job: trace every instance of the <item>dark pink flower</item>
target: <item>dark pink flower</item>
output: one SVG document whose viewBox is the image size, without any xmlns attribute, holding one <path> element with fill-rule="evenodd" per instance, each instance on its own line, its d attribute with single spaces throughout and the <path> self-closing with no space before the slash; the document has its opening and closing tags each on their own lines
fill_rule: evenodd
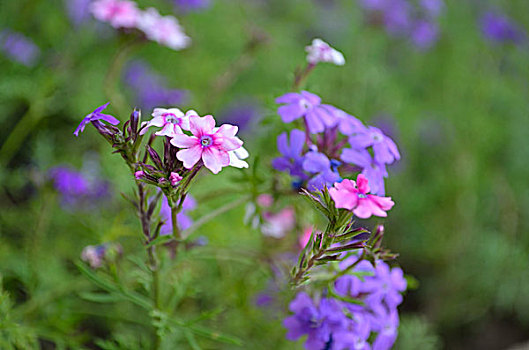
<svg viewBox="0 0 529 350">
<path fill-rule="evenodd" d="M 181 177 L 178 173 L 172 172 L 171 173 L 169 177 L 169 181 L 170 180 L 172 186 L 176 186 L 182 179 L 182 175 Z"/>
<path fill-rule="evenodd" d="M 235 136 L 238 130 L 237 126 L 225 124 L 216 129 L 214 117 L 210 115 L 203 117 L 193 115 L 189 117 L 190 129 L 193 136 L 189 136 L 184 134 L 175 134 L 170 143 L 179 148 L 185 148 L 177 152 L 177 158 L 183 162 L 185 168 L 190 169 L 201 159 L 209 170 L 216 174 L 224 167 L 230 165 L 230 158 L 228 152 L 238 149 L 242 146 L 243 142 Z"/>
<path fill-rule="evenodd" d="M 346 179 L 339 183 L 335 183 L 333 188 L 329 189 L 330 196 L 334 201 L 337 208 L 344 208 L 352 211 L 357 217 L 365 219 L 370 217 L 373 215 L 382 217 L 386 217 L 387 215 L 386 211 L 390 210 L 394 204 L 390 197 L 380 197 L 375 195 L 369 194 L 370 190 L 367 179 L 363 174 L 359 174 L 356 183 L 352 180 Z"/>
</svg>

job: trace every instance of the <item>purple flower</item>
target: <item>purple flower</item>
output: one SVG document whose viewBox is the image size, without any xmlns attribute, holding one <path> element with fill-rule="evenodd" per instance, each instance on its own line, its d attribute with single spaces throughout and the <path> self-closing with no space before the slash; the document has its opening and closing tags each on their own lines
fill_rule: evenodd
<svg viewBox="0 0 529 350">
<path fill-rule="evenodd" d="M 419 49 L 424 50 L 428 49 L 434 45 L 438 39 L 439 31 L 438 24 L 432 21 L 428 20 L 418 20 L 414 25 L 411 34 L 411 40 L 414 45 Z"/>
<path fill-rule="evenodd" d="M 35 65 L 40 56 L 40 49 L 34 44 L 32 40 L 20 33 L 7 30 L 0 32 L 0 50 L 10 59 L 26 66 L 31 67 Z"/>
<path fill-rule="evenodd" d="M 360 289 L 364 293 L 370 293 L 366 300 L 367 303 L 373 306 L 373 309 L 377 310 L 378 306 L 381 302 L 390 309 L 396 308 L 402 301 L 402 297 L 401 292 L 405 291 L 407 284 L 404 278 L 402 269 L 396 267 L 392 269 L 383 261 L 376 261 L 375 276 L 364 277 L 366 278 Z"/>
<path fill-rule="evenodd" d="M 145 63 L 141 61 L 132 61 L 125 70 L 124 78 L 125 82 L 129 85 L 139 103 L 142 108 L 149 110 L 155 107 L 178 105 L 184 103 L 187 99 L 188 91 L 179 89 L 171 89 L 167 88 L 167 84 L 164 78 L 156 73 Z"/>
<path fill-rule="evenodd" d="M 524 30 L 510 18 L 500 13 L 496 13 L 489 11 L 481 18 L 481 29 L 485 38 L 492 42 L 499 43 L 504 43 L 511 42 L 517 44 L 524 40 L 526 35 Z"/>
<path fill-rule="evenodd" d="M 55 189 L 60 193 L 63 206 L 70 209 L 76 207 L 89 204 L 94 203 L 109 195 L 109 184 L 96 178 L 92 178 L 82 173 L 65 166 L 57 166 L 49 170 L 49 176 L 53 183 Z"/>
<path fill-rule="evenodd" d="M 97 108 L 91 113 L 86 116 L 81 122 L 74 132 L 74 136 L 79 136 L 79 133 L 84 131 L 86 125 L 92 121 L 101 120 L 105 121 L 113 125 L 119 124 L 119 120 L 114 117 L 113 116 L 101 113 L 108 105 L 109 103 L 108 101 L 107 103 Z"/>
<path fill-rule="evenodd" d="M 373 343 L 372 350 L 390 350 L 393 346 L 399 332 L 397 332 L 399 323 L 398 313 L 396 309 L 381 317 L 375 322 L 372 322 L 372 326 L 375 326 L 374 330 L 378 332 L 378 334 Z"/>
<path fill-rule="evenodd" d="M 296 176 L 302 179 L 306 179 L 307 177 L 303 170 L 303 162 L 304 158 L 301 154 L 305 143 L 305 135 L 303 131 L 297 129 L 293 129 L 290 134 L 290 143 L 286 132 L 279 135 L 277 139 L 277 145 L 279 152 L 284 156 L 273 159 L 272 164 L 276 170 L 283 171 L 289 171 L 292 176 Z"/>
<path fill-rule="evenodd" d="M 333 333 L 339 332 L 345 329 L 347 325 L 347 320 L 345 316 L 342 312 L 339 304 L 336 300 L 324 298 L 320 301 L 319 305 L 315 305 L 311 298 L 305 292 L 300 292 L 290 304 L 289 309 L 295 314 L 283 320 L 283 324 L 288 331 L 286 337 L 289 340 L 295 341 L 306 334 L 307 338 L 305 344 L 305 348 L 309 350 L 321 350 L 327 348 L 332 349 L 333 337 Z"/>
<path fill-rule="evenodd" d="M 91 18 L 90 11 L 90 4 L 93 0 L 65 0 L 66 11 L 69 18 L 72 23 L 76 27 L 85 23 Z"/>
<path fill-rule="evenodd" d="M 422 8 L 427 15 L 431 17 L 438 17 L 442 12 L 444 8 L 444 4 L 443 0 L 421 0 L 420 3 L 421 8 Z"/>
<path fill-rule="evenodd" d="M 188 194 L 185 199 L 183 203 L 181 212 L 177 214 L 177 221 L 179 229 L 183 231 L 189 228 L 193 223 L 192 219 L 188 216 L 186 212 L 190 211 L 196 208 L 196 202 L 192 196 Z M 163 196 L 161 209 L 160 210 L 160 215 L 164 222 L 160 230 L 160 235 L 168 235 L 172 234 L 173 229 L 171 215 L 171 209 L 168 204 L 167 198 Z"/>
<path fill-rule="evenodd" d="M 174 3 L 177 8 L 182 12 L 187 13 L 185 12 L 198 11 L 203 10 L 207 8 L 211 5 L 211 1 L 209 0 L 173 0 Z"/>
<path fill-rule="evenodd" d="M 253 124 L 261 118 L 262 112 L 260 105 L 256 102 L 251 100 L 245 100 L 232 103 L 225 107 L 218 115 L 218 119 L 226 123 L 238 126 L 241 131 L 245 129 L 251 128 L 252 124 Z"/>
<path fill-rule="evenodd" d="M 336 122 L 339 131 L 343 134 L 348 136 L 365 129 L 365 127 L 360 120 L 342 110 L 339 109 L 333 106 L 328 106 L 327 109 L 332 112 L 333 116 L 336 118 Z"/>
<path fill-rule="evenodd" d="M 331 161 L 325 154 L 315 151 L 311 151 L 306 154 L 303 163 L 303 169 L 308 172 L 315 174 L 317 174 L 309 180 L 307 184 L 307 189 L 312 190 L 321 190 L 324 186 L 331 187 L 335 182 L 339 182 L 341 178 L 336 168 L 339 164 L 335 160 Z"/>
<path fill-rule="evenodd" d="M 342 150 L 341 159 L 345 162 L 358 166 L 362 168 L 362 173 L 368 180 L 371 189 L 371 193 L 381 196 L 385 196 L 385 191 L 384 178 L 388 176 L 388 174 L 385 165 L 377 162 L 366 149 L 355 149 L 347 148 Z"/>
<path fill-rule="evenodd" d="M 369 126 L 361 131 L 354 134 L 349 137 L 349 142 L 354 149 L 360 149 L 372 146 L 373 148 L 375 161 L 380 164 L 390 164 L 401 158 L 397 147 L 393 140 L 382 133 L 381 129 L 371 126 Z"/>
<path fill-rule="evenodd" d="M 405 0 L 391 0 L 386 2 L 386 6 L 383 11 L 384 24 L 387 32 L 392 35 L 402 35 L 407 33 L 410 27 L 412 22 L 411 9 L 410 4 Z"/>
<path fill-rule="evenodd" d="M 316 95 L 303 90 L 301 93 L 288 93 L 276 99 L 276 103 L 283 104 L 285 105 L 278 107 L 278 113 L 286 124 L 302 117 L 304 118 L 309 132 L 314 134 L 315 133 L 323 132 L 327 128 L 333 127 L 336 125 L 337 121 L 332 112 L 332 106 L 321 104 L 321 98 Z"/>
</svg>

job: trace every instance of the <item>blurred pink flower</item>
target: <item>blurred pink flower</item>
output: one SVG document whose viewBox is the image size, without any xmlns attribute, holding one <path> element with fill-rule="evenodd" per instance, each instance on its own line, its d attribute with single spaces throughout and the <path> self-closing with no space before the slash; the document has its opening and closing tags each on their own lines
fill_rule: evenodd
<svg viewBox="0 0 529 350">
<path fill-rule="evenodd" d="M 394 204 L 390 197 L 381 197 L 369 194 L 370 190 L 367 179 L 363 174 L 359 174 L 356 181 L 346 179 L 339 183 L 335 183 L 333 188 L 329 189 L 330 196 L 335 202 L 336 208 L 344 208 L 352 211 L 357 217 L 365 219 L 370 217 L 373 215 L 382 217 L 386 217 L 387 215 L 386 211 L 390 210 Z"/>
<path fill-rule="evenodd" d="M 176 186 L 182 179 L 182 175 L 181 177 L 178 173 L 172 172 L 171 173 L 169 177 L 169 181 L 170 180 L 172 186 Z"/>
<path fill-rule="evenodd" d="M 107 22 L 115 28 L 132 28 L 136 26 L 140 16 L 140 11 L 136 6 L 136 2 L 125 0 L 96 0 L 91 4 L 90 9 L 94 17 L 98 20 L 103 22 Z"/>
<path fill-rule="evenodd" d="M 148 8 L 146 11 L 142 12 L 140 18 L 139 16 L 138 28 L 144 32 L 148 39 L 152 40 L 175 50 L 180 50 L 190 45 L 190 38 L 185 34 L 177 19 L 172 16 L 162 16 L 155 8 Z"/>
<path fill-rule="evenodd" d="M 264 235 L 276 238 L 281 238 L 285 236 L 285 234 L 293 229 L 295 224 L 295 213 L 293 208 L 283 208 L 280 212 L 276 213 L 265 212 L 262 216 L 264 221 L 261 227 L 261 230 Z"/>
</svg>

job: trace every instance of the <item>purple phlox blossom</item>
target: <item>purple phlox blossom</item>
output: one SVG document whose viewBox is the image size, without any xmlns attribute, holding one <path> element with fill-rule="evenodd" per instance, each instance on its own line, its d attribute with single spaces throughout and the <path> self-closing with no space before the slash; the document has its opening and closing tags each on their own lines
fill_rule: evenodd
<svg viewBox="0 0 529 350">
<path fill-rule="evenodd" d="M 91 177 L 81 172 L 72 169 L 66 166 L 58 166 L 50 169 L 48 173 L 50 178 L 53 182 L 54 187 L 61 196 L 61 201 L 64 207 L 69 209 L 93 202 L 99 201 L 109 195 L 109 186 L 108 182 L 100 180 L 94 177 Z"/>
<path fill-rule="evenodd" d="M 263 221 L 261 225 L 261 232 L 266 236 L 276 238 L 280 238 L 284 237 L 287 233 L 293 229 L 295 225 L 295 212 L 293 208 L 288 207 L 283 209 L 276 213 L 268 212 L 264 212 L 262 215 Z"/>
<path fill-rule="evenodd" d="M 335 127 L 337 121 L 332 112 L 332 106 L 321 104 L 321 97 L 306 91 L 301 91 L 301 93 L 288 93 L 276 99 L 276 103 L 283 105 L 278 108 L 278 113 L 281 117 L 284 123 L 289 123 L 299 118 L 303 117 L 306 123 L 308 130 L 311 134 L 322 132 L 327 128 Z"/>
<path fill-rule="evenodd" d="M 305 154 L 303 165 L 303 169 L 308 172 L 316 175 L 309 180 L 307 184 L 307 189 L 312 191 L 316 190 L 320 190 L 324 188 L 324 186 L 330 187 L 333 183 L 341 181 L 341 178 L 336 168 L 340 164 L 335 160 L 331 160 L 323 153 L 315 151 L 311 151 Z"/>
<path fill-rule="evenodd" d="M 481 29 L 485 38 L 492 42 L 501 43 L 511 42 L 517 44 L 525 40 L 526 34 L 522 28 L 510 18 L 503 14 L 490 11 L 481 16 Z"/>
<path fill-rule="evenodd" d="M 384 180 L 388 175 L 385 164 L 378 163 L 366 149 L 358 149 L 346 148 L 342 150 L 341 158 L 344 162 L 358 166 L 362 168 L 362 174 L 368 179 L 371 189 L 371 193 L 381 196 L 385 196 L 385 187 Z"/>
<path fill-rule="evenodd" d="M 345 59 L 342 53 L 332 48 L 329 44 L 318 38 L 312 40 L 311 45 L 306 47 L 307 56 L 307 60 L 310 64 L 314 65 L 320 62 L 327 62 L 335 64 L 340 66 L 345 64 Z"/>
<path fill-rule="evenodd" d="M 40 56 L 40 50 L 36 44 L 30 39 L 20 33 L 7 30 L 3 30 L 0 34 L 0 50 L 10 59 L 29 67 L 35 66 Z"/>
<path fill-rule="evenodd" d="M 289 340 L 295 341 L 304 335 L 308 335 L 305 344 L 305 348 L 311 350 L 334 349 L 333 344 L 333 333 L 337 333 L 346 329 L 348 321 L 341 309 L 340 305 L 336 300 L 324 298 L 320 300 L 319 305 L 316 305 L 310 297 L 305 292 L 300 292 L 290 304 L 289 309 L 295 314 L 283 320 L 283 324 L 288 331 L 285 337 Z"/>
<path fill-rule="evenodd" d="M 148 39 L 155 41 L 174 50 L 180 50 L 190 45 L 190 39 L 184 32 L 177 19 L 172 16 L 163 16 L 154 8 L 149 8 L 141 14 L 138 21 L 138 28 L 143 31 Z"/>
<path fill-rule="evenodd" d="M 375 275 L 366 277 L 361 289 L 362 292 L 370 294 L 366 299 L 370 304 L 383 302 L 389 309 L 395 309 L 402 301 L 402 297 L 401 292 L 405 292 L 407 284 L 402 271 L 399 267 L 390 268 L 388 264 L 380 260 L 376 262 Z"/>
<path fill-rule="evenodd" d="M 397 337 L 398 333 L 399 318 L 397 310 L 395 308 L 382 317 L 378 318 L 377 321 L 372 321 L 371 325 L 378 334 L 373 343 L 372 350 L 388 350 L 392 349 L 394 343 Z"/>
<path fill-rule="evenodd" d="M 101 120 L 105 121 L 113 125 L 119 124 L 119 120 L 114 117 L 110 115 L 101 113 L 109 104 L 109 101 L 107 103 L 97 108 L 91 113 L 86 116 L 81 122 L 74 132 L 74 136 L 79 136 L 79 133 L 84 131 L 86 125 L 92 121 Z"/>
<path fill-rule="evenodd" d="M 272 162 L 273 167 L 277 170 L 282 171 L 289 171 L 290 175 L 298 177 L 303 180 L 307 179 L 307 175 L 303 171 L 303 162 L 304 158 L 302 155 L 303 148 L 305 144 L 306 138 L 305 134 L 302 130 L 294 129 L 290 133 L 290 141 L 286 132 L 279 135 L 277 139 L 277 145 L 279 152 L 284 156 L 275 158 Z"/>
<path fill-rule="evenodd" d="M 188 194 L 184 200 L 182 205 L 182 209 L 177 215 L 177 220 L 178 226 L 181 231 L 185 230 L 192 226 L 193 220 L 188 216 L 188 212 L 196 208 L 196 201 L 192 196 Z M 162 203 L 160 211 L 160 216 L 163 220 L 163 224 L 160 230 L 160 235 L 171 235 L 173 230 L 171 215 L 171 209 L 168 204 L 167 198 L 163 195 Z"/>
<path fill-rule="evenodd" d="M 85 23 L 90 19 L 90 5 L 93 0 L 65 0 L 66 11 L 69 18 L 73 25 L 76 27 Z"/>
<path fill-rule="evenodd" d="M 124 80 L 134 93 L 135 97 L 139 104 L 143 109 L 151 109 L 157 106 L 168 106 L 181 104 L 186 101 L 188 93 L 186 90 L 178 89 L 173 89 L 167 88 L 167 82 L 163 77 L 155 72 L 145 63 L 139 60 L 135 60 L 127 65 L 124 76 Z"/>
<path fill-rule="evenodd" d="M 185 13 L 193 11 L 198 11 L 203 10 L 207 8 L 211 5 L 211 0 L 172 0 L 173 4 L 174 3 L 178 10 Z"/>
<path fill-rule="evenodd" d="M 210 114 L 203 117 L 196 115 L 189 116 L 190 130 L 193 136 L 189 136 L 185 134 L 176 134 L 170 141 L 175 147 L 184 148 L 177 152 L 177 158 L 183 162 L 185 168 L 190 169 L 202 159 L 205 167 L 216 174 L 224 167 L 230 165 L 230 157 L 228 152 L 239 149 L 243 143 L 239 138 L 235 136 L 238 130 L 237 126 L 224 124 L 217 128 L 215 126 L 215 119 Z"/>
<path fill-rule="evenodd" d="M 328 105 L 327 108 L 332 113 L 335 118 L 338 129 L 342 134 L 348 136 L 358 132 L 363 131 L 365 127 L 362 122 L 355 117 L 342 110 L 337 108 L 333 106 Z"/>
<path fill-rule="evenodd" d="M 190 130 L 189 119 L 190 115 L 199 115 L 193 110 L 187 111 L 185 114 L 177 108 L 163 109 L 165 108 L 155 108 L 152 113 L 153 119 L 143 123 L 140 135 L 142 135 L 146 133 L 149 127 L 153 126 L 163 128 L 154 134 L 158 136 L 167 136 L 172 137 L 177 134 L 182 134 L 184 130 Z"/>
<path fill-rule="evenodd" d="M 412 29 L 411 36 L 411 40 L 414 45 L 420 50 L 424 50 L 428 49 L 434 45 L 438 39 L 439 34 L 439 30 L 438 25 L 436 22 L 429 20 L 422 19 L 415 22 Z"/>
<path fill-rule="evenodd" d="M 412 13 L 412 9 L 408 1 L 404 0 L 390 0 L 386 2 L 385 8 L 383 11 L 383 18 L 385 27 L 387 32 L 392 35 L 405 35 L 409 30 L 413 22 Z"/>
<path fill-rule="evenodd" d="M 400 159 L 400 154 L 396 145 L 392 139 L 382 133 L 380 129 L 369 125 L 368 127 L 359 132 L 357 132 L 349 137 L 349 142 L 353 149 L 360 149 L 372 146 L 374 154 L 375 161 L 380 164 L 390 164 Z"/>
<path fill-rule="evenodd" d="M 127 0 L 95 0 L 90 6 L 90 11 L 97 20 L 108 23 L 115 28 L 135 28 L 140 18 L 141 12 L 137 7 L 135 2 Z"/>
</svg>

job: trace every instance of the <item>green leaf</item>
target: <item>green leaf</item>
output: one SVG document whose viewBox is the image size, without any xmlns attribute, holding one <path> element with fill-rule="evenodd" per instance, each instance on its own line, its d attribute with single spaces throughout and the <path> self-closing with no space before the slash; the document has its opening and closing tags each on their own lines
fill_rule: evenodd
<svg viewBox="0 0 529 350">
<path fill-rule="evenodd" d="M 95 293 L 89 292 L 85 292 L 78 295 L 83 299 L 84 299 L 88 301 L 100 303 L 109 303 L 116 302 L 124 299 L 118 295 L 114 294 Z"/>
<path fill-rule="evenodd" d="M 173 237 L 170 235 L 161 235 L 163 236 L 159 236 L 150 242 L 146 245 L 146 248 L 167 243 L 173 240 Z"/>
</svg>

